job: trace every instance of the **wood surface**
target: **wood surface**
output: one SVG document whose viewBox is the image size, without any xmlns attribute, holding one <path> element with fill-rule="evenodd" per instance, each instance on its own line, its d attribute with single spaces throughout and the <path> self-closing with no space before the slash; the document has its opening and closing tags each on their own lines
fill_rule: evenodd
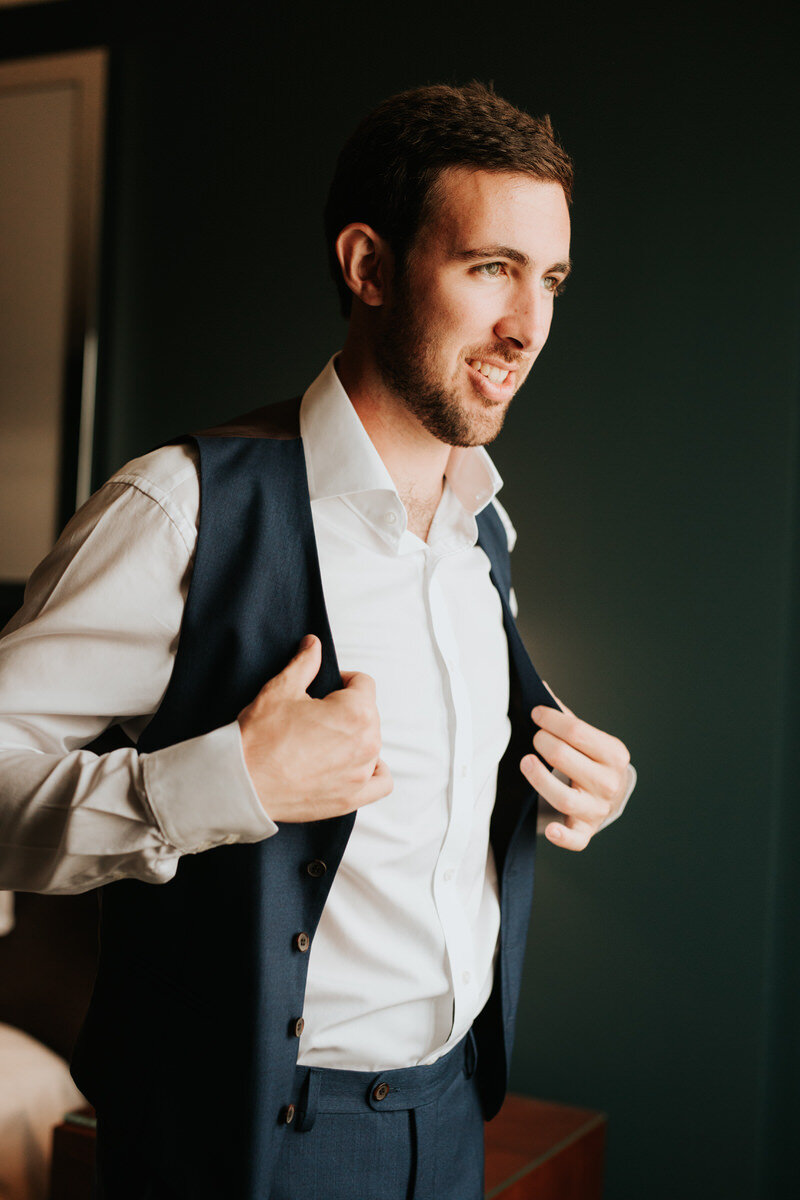
<svg viewBox="0 0 800 1200">
<path fill-rule="evenodd" d="M 510 1094 L 497 1117 L 485 1126 L 486 1169 L 485 1174 L 485 1198 L 489 1200 L 601 1200 L 606 1119 L 601 1113 L 523 1096 Z"/>
</svg>

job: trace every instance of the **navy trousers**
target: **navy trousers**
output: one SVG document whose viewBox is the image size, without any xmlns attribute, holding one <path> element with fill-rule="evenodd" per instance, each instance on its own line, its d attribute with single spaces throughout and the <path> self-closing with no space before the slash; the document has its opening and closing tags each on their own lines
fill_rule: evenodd
<svg viewBox="0 0 800 1200">
<path fill-rule="evenodd" d="M 294 1103 L 281 1133 L 281 1144 L 270 1185 L 265 1184 L 264 1200 L 480 1200 L 483 1196 L 483 1119 L 474 1075 L 476 1059 L 472 1033 L 434 1065 L 373 1073 L 298 1067 L 295 1074 Z M 94 1200 L 184 1200 L 155 1176 L 136 1154 L 135 1147 L 118 1140 L 98 1119 L 98 1137 Z"/>
</svg>

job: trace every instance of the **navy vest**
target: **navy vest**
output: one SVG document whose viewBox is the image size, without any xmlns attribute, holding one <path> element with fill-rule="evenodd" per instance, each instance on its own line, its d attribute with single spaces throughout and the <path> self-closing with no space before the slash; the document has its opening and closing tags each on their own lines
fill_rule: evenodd
<svg viewBox="0 0 800 1200">
<path fill-rule="evenodd" d="M 294 1027 L 303 1010 L 308 951 L 355 818 L 351 815 L 282 827 L 276 836 L 255 844 L 234 844 L 182 857 L 174 879 L 162 886 L 124 879 L 101 889 L 100 963 L 91 1004 L 71 1064 L 75 1081 L 110 1128 L 136 1139 L 139 1151 L 175 1190 L 198 1200 L 265 1200 L 278 1138 L 289 1135 L 281 1114 L 291 1102 L 298 1043 Z M 318 634 L 322 643 L 322 666 L 309 694 L 320 697 L 342 685 L 326 611 L 314 535 L 296 398 L 196 436 L 200 457 L 200 525 L 194 565 L 172 676 L 162 703 L 138 743 L 144 753 L 208 732 L 235 719 L 268 679 L 283 669 L 307 632 Z M 509 608 L 510 570 L 505 529 L 491 504 L 478 516 L 479 542 L 491 562 L 491 578 L 500 595 L 511 666 L 511 741 L 500 766 L 491 834 L 501 891 L 501 941 L 492 996 L 476 1022 L 479 1080 L 486 1118 L 496 1114 L 505 1093 L 533 884 L 537 798 L 519 770 L 519 759 L 531 750 L 531 708 L 538 703 L 554 705 L 527 656 Z"/>
</svg>

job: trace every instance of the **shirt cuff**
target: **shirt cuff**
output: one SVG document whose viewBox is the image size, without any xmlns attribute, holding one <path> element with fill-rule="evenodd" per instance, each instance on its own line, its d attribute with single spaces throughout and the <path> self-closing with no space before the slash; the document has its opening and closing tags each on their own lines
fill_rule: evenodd
<svg viewBox="0 0 800 1200">
<path fill-rule="evenodd" d="M 278 832 L 278 827 L 264 811 L 245 764 L 238 720 L 208 733 L 141 756 L 145 792 L 155 819 L 165 839 L 181 853 L 195 853 L 221 845 L 257 842 Z"/>
</svg>

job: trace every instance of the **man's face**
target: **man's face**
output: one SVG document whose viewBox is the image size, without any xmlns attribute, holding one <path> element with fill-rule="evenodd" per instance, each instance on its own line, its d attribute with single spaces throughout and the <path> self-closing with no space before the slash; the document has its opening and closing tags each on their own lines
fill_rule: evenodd
<svg viewBox="0 0 800 1200">
<path fill-rule="evenodd" d="M 375 348 L 377 364 L 388 387 L 434 436 L 450 445 L 468 446 L 489 443 L 499 434 L 510 401 L 526 377 L 549 334 L 555 294 L 569 271 L 570 225 L 566 200 L 561 186 L 514 172 L 448 168 L 440 178 L 441 200 L 419 231 L 409 254 L 406 271 L 396 278 L 384 303 Z M 504 378 L 484 374 L 489 366 L 508 373 Z"/>
</svg>

